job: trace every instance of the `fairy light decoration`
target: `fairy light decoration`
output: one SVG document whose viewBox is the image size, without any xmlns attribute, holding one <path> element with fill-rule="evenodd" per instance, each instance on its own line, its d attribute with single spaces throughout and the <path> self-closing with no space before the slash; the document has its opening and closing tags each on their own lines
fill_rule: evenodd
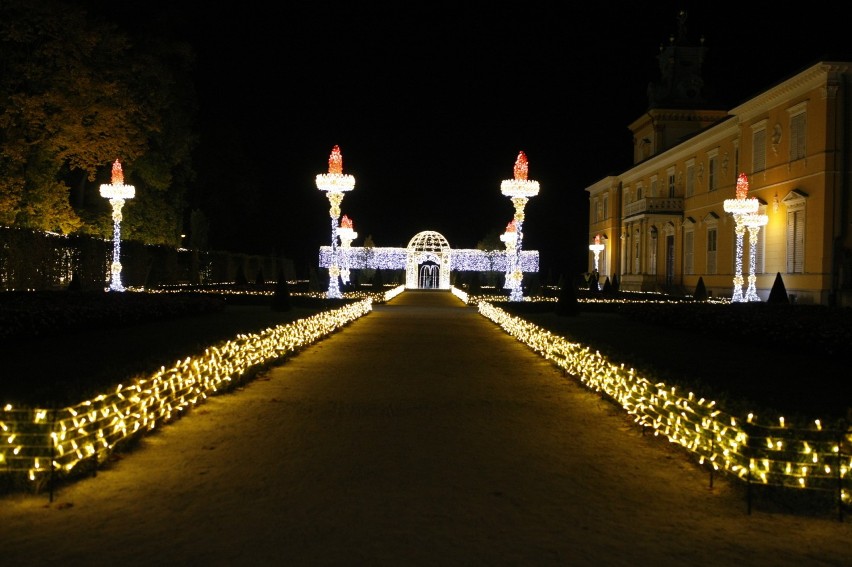
<svg viewBox="0 0 852 567">
<path fill-rule="evenodd" d="M 345 193 L 354 189 L 355 183 L 354 176 L 343 174 L 343 163 L 342 156 L 339 146 L 335 145 L 332 150 L 328 162 L 328 173 L 316 175 L 316 184 L 318 189 L 326 192 L 330 205 L 332 262 L 329 268 L 329 285 L 327 294 L 328 298 L 342 298 L 338 280 L 341 273 L 338 245 L 338 220 L 341 214 L 340 205 Z"/>
<path fill-rule="evenodd" d="M 744 216 L 743 222 L 748 231 L 750 251 L 749 252 L 749 268 L 748 285 L 745 296 L 745 301 L 749 302 L 762 301 L 756 292 L 756 267 L 757 245 L 758 235 L 761 227 L 768 223 L 768 215 L 752 213 Z"/>
<path fill-rule="evenodd" d="M 594 271 L 599 273 L 599 258 L 601 251 L 603 251 L 605 247 L 602 243 L 600 234 L 596 234 L 594 239 L 594 243 L 589 246 L 590 251 L 592 251 L 594 255 Z"/>
<path fill-rule="evenodd" d="M 520 286 L 520 281 L 522 274 L 518 268 L 518 260 L 516 252 L 518 237 L 517 224 L 515 220 L 511 220 L 508 224 L 504 233 L 500 236 L 500 240 L 504 242 L 506 249 L 506 262 L 505 273 L 507 274 L 504 285 L 504 289 L 514 290 Z"/>
<path fill-rule="evenodd" d="M 740 173 L 737 180 L 736 187 L 735 199 L 726 199 L 723 204 L 724 210 L 733 215 L 735 222 L 736 248 L 734 286 L 731 302 L 743 302 L 748 301 L 743 293 L 743 242 L 746 229 L 744 221 L 746 216 L 757 212 L 760 202 L 755 198 L 748 198 L 749 184 L 748 179 L 745 173 Z"/>
<path fill-rule="evenodd" d="M 344 284 L 348 284 L 350 280 L 350 270 L 349 253 L 351 249 L 351 242 L 358 236 L 353 227 L 353 222 L 347 215 L 343 215 L 338 230 L 338 236 L 340 240 L 342 248 L 342 267 L 340 272 L 341 280 Z"/>
<path fill-rule="evenodd" d="M 113 257 L 110 269 L 110 276 L 109 291 L 124 291 L 125 289 L 121 281 L 120 245 L 121 237 L 120 225 L 122 220 L 122 208 L 126 200 L 135 197 L 135 187 L 131 185 L 125 185 L 122 167 L 120 162 L 117 158 L 112 166 L 111 184 L 100 185 L 100 195 L 108 199 L 112 207 L 113 231 Z"/>
<path fill-rule="evenodd" d="M 510 301 L 523 301 L 523 292 L 521 283 L 523 274 L 518 268 L 519 256 L 522 250 L 523 236 L 524 209 L 530 197 L 536 196 L 539 192 L 539 182 L 528 179 L 528 158 L 524 152 L 520 150 L 514 165 L 514 178 L 510 180 L 504 180 L 501 184 L 501 192 L 510 198 L 515 208 L 514 220 L 517 236 L 514 253 L 514 261 L 507 262 L 506 281 L 505 287 L 510 289 Z"/>
</svg>

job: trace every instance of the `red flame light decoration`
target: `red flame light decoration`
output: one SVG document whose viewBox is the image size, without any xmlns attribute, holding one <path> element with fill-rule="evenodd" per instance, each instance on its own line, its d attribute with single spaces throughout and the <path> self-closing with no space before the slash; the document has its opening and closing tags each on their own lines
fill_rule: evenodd
<svg viewBox="0 0 852 567">
<path fill-rule="evenodd" d="M 736 198 L 740 200 L 746 199 L 748 194 L 749 188 L 749 184 L 748 179 L 745 173 L 741 173 L 738 177 L 736 185 Z"/>
<path fill-rule="evenodd" d="M 353 223 L 351 219 L 346 215 L 343 215 L 340 225 L 343 228 L 353 228 Z"/>
<path fill-rule="evenodd" d="M 528 160 L 524 152 L 520 151 L 514 166 L 514 180 L 527 180 L 528 176 Z"/>
<path fill-rule="evenodd" d="M 332 150 L 329 159 L 329 167 L 328 172 L 331 174 L 342 174 L 343 170 L 343 166 L 342 155 L 339 146 L 335 145 Z"/>
<path fill-rule="evenodd" d="M 124 179 L 122 167 L 118 159 L 116 159 L 112 166 L 112 175 L 111 179 L 113 185 L 124 185 Z"/>
</svg>

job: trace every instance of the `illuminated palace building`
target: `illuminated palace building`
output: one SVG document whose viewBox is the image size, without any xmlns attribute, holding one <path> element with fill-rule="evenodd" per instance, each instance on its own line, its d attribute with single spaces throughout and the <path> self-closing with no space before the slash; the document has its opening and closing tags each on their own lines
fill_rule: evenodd
<svg viewBox="0 0 852 567">
<path fill-rule="evenodd" d="M 852 119 L 852 62 L 819 61 L 731 109 L 714 108 L 703 98 L 701 69 L 705 48 L 702 43 L 690 43 L 682 21 L 677 34 L 658 54 L 662 81 L 648 87 L 649 110 L 629 126 L 634 139 L 633 166 L 617 175 L 608 176 L 587 187 L 590 209 L 589 272 L 598 267 L 600 283 L 617 278 L 619 290 L 694 292 L 701 278 L 709 294 L 738 301 L 765 301 L 779 275 L 792 302 L 852 306 L 850 211 Z"/>
</svg>

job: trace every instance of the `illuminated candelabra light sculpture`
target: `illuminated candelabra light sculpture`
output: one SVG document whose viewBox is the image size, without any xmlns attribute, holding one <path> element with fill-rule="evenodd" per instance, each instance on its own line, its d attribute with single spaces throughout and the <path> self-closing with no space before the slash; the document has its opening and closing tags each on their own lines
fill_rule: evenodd
<svg viewBox="0 0 852 567">
<path fill-rule="evenodd" d="M 120 225 L 122 218 L 122 208 L 126 200 L 135 197 L 135 186 L 125 185 L 122 167 L 117 158 L 112 166 L 111 184 L 101 184 L 100 189 L 100 195 L 108 199 L 112 207 L 113 231 L 113 257 L 110 269 L 110 276 L 109 291 L 124 291 L 125 289 L 121 281 L 120 244 Z"/>
<path fill-rule="evenodd" d="M 516 249 L 518 237 L 518 234 L 515 220 L 511 220 L 508 224 L 504 233 L 500 236 L 500 240 L 504 242 L 506 249 L 506 260 L 507 258 L 506 272 L 507 276 L 504 285 L 504 289 L 513 289 L 514 279 L 509 277 L 509 273 L 513 275 L 517 273 L 519 269 L 517 265 Z"/>
<path fill-rule="evenodd" d="M 745 216 L 743 221 L 749 233 L 749 268 L 748 285 L 745 296 L 745 302 L 762 301 L 756 292 L 756 265 L 757 241 L 760 228 L 768 223 L 768 216 L 754 213 Z"/>
<path fill-rule="evenodd" d="M 316 184 L 319 190 L 325 191 L 330 204 L 332 261 L 329 270 L 329 284 L 327 298 L 342 298 L 338 280 L 340 273 L 340 265 L 339 252 L 337 244 L 338 236 L 338 220 L 341 213 L 340 206 L 345 192 L 354 190 L 355 180 L 353 176 L 343 174 L 343 167 L 342 156 L 339 146 L 335 145 L 331 152 L 328 163 L 328 173 L 316 175 Z"/>
<path fill-rule="evenodd" d="M 736 248 L 734 286 L 732 298 L 732 302 L 743 302 L 748 301 L 743 293 L 743 285 L 744 281 L 742 267 L 744 234 L 746 230 L 745 220 L 747 216 L 756 213 L 760 203 L 756 198 L 748 198 L 749 183 L 745 173 L 741 173 L 738 177 L 736 187 L 736 198 L 724 200 L 724 210 L 733 215 L 735 222 Z"/>
<path fill-rule="evenodd" d="M 599 273 L 599 258 L 601 251 L 603 251 L 605 246 L 601 242 L 601 238 L 600 234 L 596 234 L 594 241 L 594 244 L 589 245 L 589 249 L 593 252 L 594 256 L 594 271 Z"/>
<path fill-rule="evenodd" d="M 338 234 L 341 244 L 343 253 L 342 256 L 342 267 L 340 272 L 341 280 L 344 284 L 348 284 L 350 280 L 349 257 L 348 252 L 352 242 L 358 235 L 353 228 L 353 222 L 347 215 L 343 215 L 338 230 Z"/>
<path fill-rule="evenodd" d="M 514 178 L 510 180 L 504 180 L 501 184 L 501 190 L 503 194 L 510 197 L 515 209 L 514 221 L 517 236 L 513 254 L 507 253 L 512 258 L 507 258 L 506 283 L 504 287 L 510 289 L 510 301 L 523 301 L 523 295 L 522 282 L 523 274 L 519 266 L 523 240 L 524 208 L 529 199 L 539 193 L 539 182 L 528 179 L 528 158 L 522 150 L 518 155 L 514 167 Z"/>
</svg>

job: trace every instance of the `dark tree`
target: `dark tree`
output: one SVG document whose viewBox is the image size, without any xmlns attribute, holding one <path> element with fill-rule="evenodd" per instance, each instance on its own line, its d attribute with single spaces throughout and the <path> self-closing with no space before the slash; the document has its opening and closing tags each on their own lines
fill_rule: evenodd
<svg viewBox="0 0 852 567">
<path fill-rule="evenodd" d="M 241 263 L 237 268 L 235 279 L 235 284 L 240 286 L 245 285 L 249 282 L 248 281 L 245 270 L 245 266 Z"/>
<path fill-rule="evenodd" d="M 571 282 L 566 280 L 566 281 L 560 288 L 559 295 L 557 301 L 556 310 L 556 314 L 560 316 L 575 316 L 580 314 L 579 305 L 574 288 Z"/>
<path fill-rule="evenodd" d="M 279 274 L 276 284 L 271 307 L 272 311 L 283 312 L 290 311 L 292 307 L 289 285 L 282 270 Z"/>
<path fill-rule="evenodd" d="M 375 291 L 384 291 L 384 277 L 381 269 L 376 269 L 372 284 Z"/>
</svg>

